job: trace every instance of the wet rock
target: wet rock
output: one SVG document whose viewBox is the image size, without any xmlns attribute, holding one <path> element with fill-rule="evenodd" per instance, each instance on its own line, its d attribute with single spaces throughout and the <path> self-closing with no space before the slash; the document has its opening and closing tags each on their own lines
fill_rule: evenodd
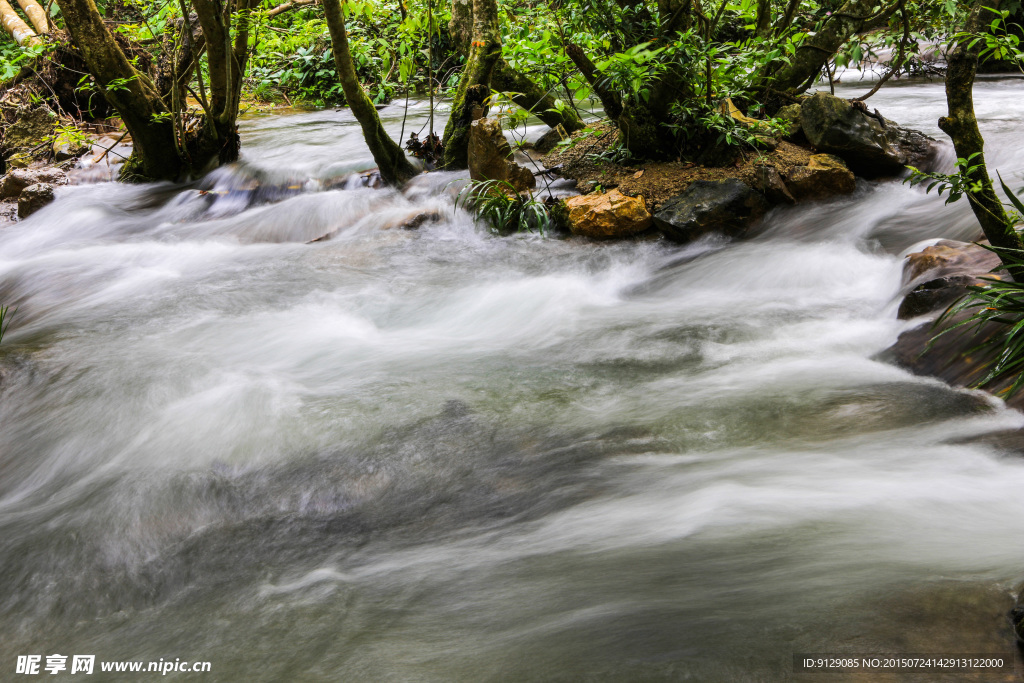
<svg viewBox="0 0 1024 683">
<path fill-rule="evenodd" d="M 493 180 L 509 182 L 517 192 L 523 192 L 536 186 L 536 179 L 530 171 L 518 165 L 513 159 L 511 147 L 503 135 L 500 124 L 496 119 L 482 118 L 472 122 L 470 129 L 470 136 L 468 146 L 468 161 L 471 178 L 475 180 Z"/>
<path fill-rule="evenodd" d="M 803 101 L 801 107 L 801 127 L 809 142 L 819 151 L 840 156 L 855 173 L 869 178 L 897 174 L 903 171 L 906 165 L 921 166 L 934 155 L 935 141 L 922 133 L 901 127 L 874 112 L 870 114 L 863 105 L 857 106 L 846 100 L 819 92 Z"/>
<path fill-rule="evenodd" d="M 545 133 L 534 143 L 533 147 L 538 153 L 545 154 L 551 151 L 560 142 L 570 137 L 561 123 L 556 126 Z"/>
<path fill-rule="evenodd" d="M 764 195 L 768 202 L 772 204 L 794 204 L 796 200 L 787 187 L 780 174 L 774 166 L 759 166 L 754 169 L 753 187 Z"/>
<path fill-rule="evenodd" d="M 895 344 L 878 356 L 918 375 L 936 377 L 956 387 L 974 386 L 986 375 L 988 362 L 992 360 L 993 350 L 977 348 L 986 340 L 1001 332 L 1003 327 L 997 323 L 989 323 L 979 328 L 968 326 L 939 335 L 968 317 L 971 312 L 962 312 L 944 321 L 938 326 L 929 321 L 900 335 Z M 998 263 L 998 258 L 982 247 L 973 244 L 945 240 L 908 256 L 904 266 L 904 282 L 913 289 L 901 303 L 898 316 L 904 319 L 925 315 L 935 318 L 951 304 L 966 292 L 969 285 L 982 283 L 981 277 L 1001 277 L 1000 273 L 989 273 Z M 1012 383 L 1012 378 L 982 386 L 985 391 L 997 395 Z M 1011 407 L 1024 408 L 1024 393 L 1019 393 L 1007 402 Z"/>
<path fill-rule="evenodd" d="M 695 181 L 684 192 L 665 203 L 653 216 L 654 223 L 668 239 L 679 242 L 689 242 L 709 233 L 720 232 L 732 237 L 740 237 L 746 234 L 750 228 L 770 207 L 762 195 L 746 184 L 734 178 L 715 181 Z"/>
<path fill-rule="evenodd" d="M 912 288 L 901 303 L 898 313 L 899 319 L 908 319 L 931 313 L 938 314 L 967 292 L 967 286 L 984 284 L 982 277 L 1005 277 L 1005 273 L 998 272 L 1000 261 L 994 253 L 976 244 L 946 240 L 907 255 L 903 269 L 903 286 Z"/>
<path fill-rule="evenodd" d="M 976 349 L 979 345 L 1000 332 L 1003 326 L 996 323 L 989 323 L 976 330 L 970 325 L 939 336 L 940 332 L 964 320 L 970 315 L 967 311 L 950 318 L 937 327 L 930 321 L 900 335 L 895 344 L 879 354 L 879 359 L 892 363 L 917 375 L 935 377 L 955 387 L 973 387 L 986 376 L 988 364 L 994 357 L 993 349 Z M 986 384 L 980 388 L 997 396 L 1012 383 L 1012 379 Z M 1010 406 L 1018 409 L 1024 407 L 1024 393 L 1019 393 L 1006 402 Z"/>
<path fill-rule="evenodd" d="M 68 183 L 67 175 L 62 170 L 51 167 L 36 169 L 14 169 L 0 179 L 0 199 L 17 197 L 27 187 L 40 183 L 45 183 L 53 185 L 63 185 Z"/>
<path fill-rule="evenodd" d="M 629 237 L 648 229 L 652 223 L 652 218 L 646 207 L 644 199 L 625 196 L 616 189 L 605 194 L 587 195 L 573 197 L 565 201 L 569 229 L 574 234 L 595 239 L 609 239 Z"/>
<path fill-rule="evenodd" d="M 983 284 L 982 281 L 968 275 L 953 275 L 938 278 L 924 282 L 908 293 L 901 303 L 898 312 L 898 318 L 904 320 L 943 310 L 966 293 L 969 285 Z"/>
<path fill-rule="evenodd" d="M 801 200 L 819 198 L 852 193 L 856 186 L 855 177 L 840 157 L 828 154 L 817 154 L 810 157 L 808 165 L 793 167 L 786 177 L 786 184 L 793 196 Z"/>
<path fill-rule="evenodd" d="M 27 106 L 17 108 L 16 121 L 7 127 L 3 136 L 3 151 L 8 155 L 19 152 L 26 153 L 42 145 L 45 150 L 46 137 L 52 135 L 58 121 L 56 115 L 45 106 L 32 108 Z"/>
<path fill-rule="evenodd" d="M 977 244 L 948 240 L 941 240 L 935 244 L 906 256 L 903 268 L 903 280 L 905 284 L 925 279 L 930 280 L 950 275 L 970 275 L 977 276 L 991 271 L 1000 267 L 1000 260 L 995 253 Z"/>
<path fill-rule="evenodd" d="M 50 203 L 54 201 L 54 186 L 46 183 L 38 183 L 25 188 L 21 193 L 18 200 L 18 217 L 24 219 Z"/>
</svg>

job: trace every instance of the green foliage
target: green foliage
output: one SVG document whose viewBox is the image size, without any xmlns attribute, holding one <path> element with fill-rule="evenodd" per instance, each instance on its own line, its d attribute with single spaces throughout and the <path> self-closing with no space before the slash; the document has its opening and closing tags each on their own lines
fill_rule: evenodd
<svg viewBox="0 0 1024 683">
<path fill-rule="evenodd" d="M 551 226 L 551 218 L 545 205 L 531 196 L 518 193 L 512 185 L 505 181 L 487 180 L 489 181 L 471 181 L 460 192 L 456 199 L 455 205 L 471 210 L 476 220 L 487 222 L 496 234 L 506 235 L 518 232 L 535 232 L 545 233 Z"/>
<path fill-rule="evenodd" d="M 3 337 L 9 327 L 12 318 L 17 311 L 17 309 L 12 310 L 7 306 L 0 305 L 0 342 L 2 342 Z"/>
<path fill-rule="evenodd" d="M 0 32 L 4 36 L 4 40 L 0 42 L 0 85 L 16 77 L 21 71 L 23 67 L 29 65 L 49 49 L 49 45 L 40 45 L 32 47 L 20 47 L 5 33 Z"/>
<path fill-rule="evenodd" d="M 445 3 L 433 0 L 433 33 L 428 31 L 426 0 L 409 3 L 404 20 L 399 8 L 399 0 L 376 0 L 359 2 L 351 0 L 344 3 L 350 47 L 358 75 L 373 103 L 384 103 L 405 92 L 406 87 L 421 91 L 427 88 L 428 57 L 427 42 L 431 43 L 433 62 L 430 66 L 436 80 L 441 81 L 443 67 L 456 65 L 448 35 L 440 30 L 450 18 Z M 256 32 L 257 40 L 247 86 L 255 97 L 267 101 L 282 99 L 320 106 L 342 104 L 344 99 L 333 60 L 327 28 L 319 9 L 313 5 L 265 19 L 265 24 Z"/>
<path fill-rule="evenodd" d="M 939 195 L 947 194 L 945 204 L 949 204 L 959 200 L 965 195 L 981 191 L 982 182 L 977 177 L 976 172 L 982 165 L 974 163 L 980 153 L 975 153 L 966 158 L 957 158 L 955 166 L 955 171 L 949 174 L 923 171 L 913 166 L 908 167 L 912 174 L 903 181 L 912 186 L 926 185 L 926 193 L 930 193 L 934 188 Z"/>
</svg>

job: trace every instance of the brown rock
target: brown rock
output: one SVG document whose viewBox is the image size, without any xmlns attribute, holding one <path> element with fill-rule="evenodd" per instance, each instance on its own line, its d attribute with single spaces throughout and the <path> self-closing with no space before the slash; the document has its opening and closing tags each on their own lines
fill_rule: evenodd
<svg viewBox="0 0 1024 683">
<path fill-rule="evenodd" d="M 856 183 L 854 175 L 840 158 L 829 154 L 817 154 L 810 157 L 809 165 L 793 167 L 786 178 L 786 184 L 793 196 L 799 200 L 820 198 L 841 194 L 848 194 L 854 191 Z"/>
<path fill-rule="evenodd" d="M 907 319 L 931 313 L 938 313 L 965 294 L 970 285 L 984 284 L 982 277 L 1000 277 L 1006 274 L 990 273 L 1001 265 L 999 259 L 993 252 L 978 245 L 950 240 L 942 240 L 934 245 L 908 255 L 904 263 L 903 276 L 904 286 L 912 288 L 901 302 L 898 312 L 899 319 Z"/>
<path fill-rule="evenodd" d="M 903 278 L 905 284 L 920 280 L 931 280 L 952 275 L 978 275 L 986 273 L 998 267 L 1000 263 L 998 256 L 993 252 L 975 244 L 942 239 L 934 245 L 908 255 L 904 263 Z"/>
<path fill-rule="evenodd" d="M 587 195 L 569 198 L 565 203 L 568 213 L 569 227 L 574 234 L 596 239 L 609 239 L 629 237 L 650 228 L 653 219 L 646 208 L 643 197 L 634 198 L 623 195 L 616 189 L 605 194 Z"/>
<path fill-rule="evenodd" d="M 470 129 L 470 136 L 468 146 L 468 161 L 471 178 L 475 180 L 494 180 L 509 182 L 517 192 L 523 192 L 536 186 L 536 179 L 530 171 L 518 165 L 513 159 L 511 147 L 502 133 L 500 124 L 496 119 L 482 118 L 472 122 Z"/>
<path fill-rule="evenodd" d="M 772 204 L 779 204 L 784 203 L 793 204 L 797 201 L 790 192 L 777 169 L 773 166 L 764 165 L 754 168 L 754 175 L 751 185 L 758 191 Z"/>
<path fill-rule="evenodd" d="M 53 185 L 63 185 L 69 183 L 66 174 L 58 168 L 49 167 L 38 169 L 16 169 L 7 174 L 0 179 L 0 199 L 16 197 L 27 187 L 40 183 L 45 183 Z"/>
<path fill-rule="evenodd" d="M 54 191 L 52 185 L 44 183 L 39 183 L 30 186 L 24 189 L 19 196 L 18 203 L 18 217 L 24 219 L 50 203 L 54 201 Z"/>
</svg>

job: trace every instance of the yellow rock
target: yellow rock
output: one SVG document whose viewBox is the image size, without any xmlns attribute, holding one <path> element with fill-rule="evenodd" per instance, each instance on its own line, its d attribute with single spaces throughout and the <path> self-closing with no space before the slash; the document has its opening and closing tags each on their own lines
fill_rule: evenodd
<svg viewBox="0 0 1024 683">
<path fill-rule="evenodd" d="M 568 210 L 568 221 L 573 234 L 598 239 L 610 239 L 627 237 L 648 229 L 653 221 L 642 197 L 633 198 L 623 195 L 616 189 L 604 194 L 584 195 L 568 199 L 565 203 Z"/>
</svg>

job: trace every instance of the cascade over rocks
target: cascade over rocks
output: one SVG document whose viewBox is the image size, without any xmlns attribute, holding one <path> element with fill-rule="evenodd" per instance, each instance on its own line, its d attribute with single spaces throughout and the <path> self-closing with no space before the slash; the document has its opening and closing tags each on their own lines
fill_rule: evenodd
<svg viewBox="0 0 1024 683">
<path fill-rule="evenodd" d="M 793 167 L 786 178 L 786 185 L 794 197 L 799 200 L 821 198 L 835 195 L 852 193 L 856 186 L 855 177 L 840 157 L 828 154 L 816 154 L 811 157 L 808 165 Z"/>
<path fill-rule="evenodd" d="M 652 223 L 652 218 L 646 207 L 644 199 L 625 196 L 616 189 L 607 193 L 577 196 L 566 200 L 567 222 L 572 233 L 594 239 L 608 239 L 629 237 L 648 229 Z"/>
<path fill-rule="evenodd" d="M 471 123 L 468 150 L 468 162 L 471 178 L 475 180 L 492 180 L 509 182 L 518 193 L 536 187 L 536 179 L 528 169 L 522 167 L 514 161 L 511 147 L 505 138 L 498 120 L 489 118 L 480 118 Z"/>
<path fill-rule="evenodd" d="M 867 113 L 866 107 L 857 107 L 846 100 L 820 92 L 803 100 L 800 112 L 801 127 L 808 141 L 819 151 L 837 155 L 857 174 L 869 178 L 898 174 L 908 165 L 920 166 L 934 156 L 936 141 L 919 131 L 903 128 L 879 115 Z"/>
<path fill-rule="evenodd" d="M 654 215 L 654 223 L 668 239 L 679 242 L 690 242 L 712 232 L 720 232 L 732 237 L 743 237 L 750 228 L 769 208 L 769 204 L 762 195 L 740 180 L 733 178 L 714 181 L 699 180 L 691 184 L 684 192 L 669 200 Z"/>
</svg>

